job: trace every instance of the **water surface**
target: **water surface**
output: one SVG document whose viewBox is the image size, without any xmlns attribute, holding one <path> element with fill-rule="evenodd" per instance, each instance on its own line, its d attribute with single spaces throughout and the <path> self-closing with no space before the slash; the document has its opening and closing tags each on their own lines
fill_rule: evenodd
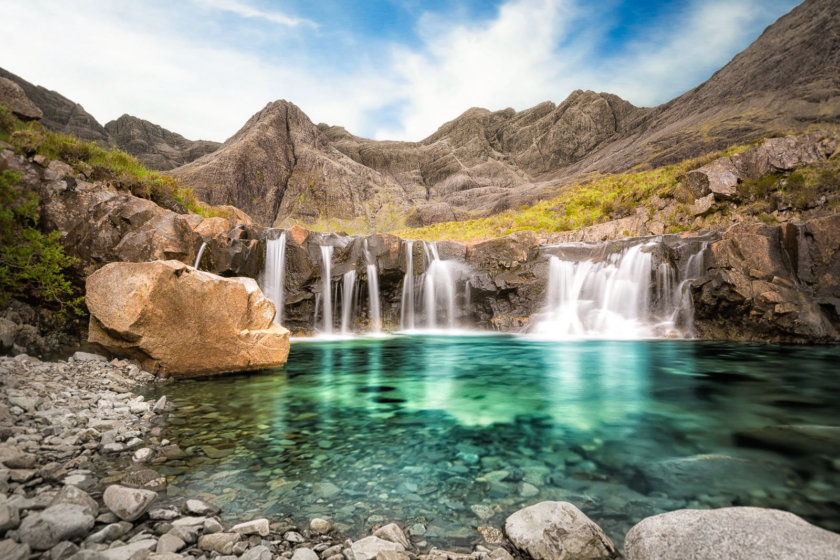
<svg viewBox="0 0 840 560">
<path fill-rule="evenodd" d="M 221 505 L 230 521 L 264 513 L 275 518 L 289 515 L 302 522 L 316 515 L 334 520 L 350 535 L 361 536 L 374 522 L 397 521 L 412 529 L 414 539 L 441 546 L 467 546 L 482 541 L 478 526 L 501 527 L 506 516 L 522 506 L 545 500 L 565 500 L 576 504 L 620 543 L 629 527 L 646 516 L 675 509 L 749 505 L 783 508 L 831 530 L 840 530 L 840 441 L 838 429 L 812 428 L 808 437 L 771 436 L 754 430 L 781 425 L 839 426 L 840 394 L 840 348 L 708 343 L 685 341 L 606 341 L 546 342 L 508 336 L 477 337 L 401 336 L 389 338 L 294 343 L 285 368 L 252 374 L 177 383 L 163 390 L 178 407 L 168 424 L 167 436 L 187 450 L 188 459 L 164 464 L 162 472 L 174 476 L 169 491 L 203 496 Z"/>
</svg>

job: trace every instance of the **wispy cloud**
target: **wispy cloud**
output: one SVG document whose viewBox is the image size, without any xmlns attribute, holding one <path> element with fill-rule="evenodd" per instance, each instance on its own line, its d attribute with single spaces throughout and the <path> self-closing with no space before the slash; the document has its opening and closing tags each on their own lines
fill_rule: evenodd
<svg viewBox="0 0 840 560">
<path fill-rule="evenodd" d="M 262 10 L 240 0 L 192 0 L 196 3 L 213 9 L 231 13 L 244 18 L 251 18 L 258 19 L 277 24 L 292 27 L 303 26 L 318 27 L 315 22 L 302 18 L 291 16 L 281 12 Z"/>
<path fill-rule="evenodd" d="M 192 3 L 151 0 L 137 6 L 113 0 L 77 0 L 71 4 L 54 0 L 2 0 L 5 43 L 27 48 L 0 50 L 0 65 L 30 81 L 56 90 L 81 104 L 103 123 L 127 112 L 152 121 L 191 138 L 226 139 L 267 102 L 283 97 L 298 104 L 314 121 L 342 125 L 355 134 L 380 138 L 419 140 L 470 107 L 524 109 L 546 100 L 561 101 L 575 88 L 614 92 L 638 105 L 658 104 L 699 84 L 757 36 L 763 28 L 792 7 L 797 0 L 691 0 L 613 45 L 609 42 L 615 21 L 591 10 L 582 0 L 507 0 L 496 10 L 473 20 L 428 12 L 410 20 L 412 42 L 400 42 L 392 31 L 385 40 L 346 27 L 328 11 L 277 11 L 253 0 L 196 0 Z"/>
</svg>

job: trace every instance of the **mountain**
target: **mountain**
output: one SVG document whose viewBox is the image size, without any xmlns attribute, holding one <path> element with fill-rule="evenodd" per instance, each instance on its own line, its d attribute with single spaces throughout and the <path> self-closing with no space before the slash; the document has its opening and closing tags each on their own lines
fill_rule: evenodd
<svg viewBox="0 0 840 560">
<path fill-rule="evenodd" d="M 117 119 L 105 124 L 104 129 L 109 135 L 113 143 L 121 149 L 135 156 L 147 167 L 158 170 L 168 170 L 185 164 L 216 150 L 222 144 L 215 142 L 202 140 L 192 141 L 148 121 L 125 114 Z"/>
<path fill-rule="evenodd" d="M 32 84 L 0 67 L 0 76 L 20 86 L 28 99 L 44 114 L 39 121 L 49 130 L 72 135 L 87 141 L 94 141 L 103 146 L 117 147 L 135 156 L 147 167 L 157 170 L 168 170 L 189 162 L 218 148 L 219 143 L 204 140 L 192 141 L 145 120 L 126 115 L 103 126 L 79 104 L 54 91 Z"/>
<path fill-rule="evenodd" d="M 296 106 L 284 101 L 272 103 L 254 117 L 218 151 L 171 172 L 211 202 L 239 204 L 266 225 L 299 221 L 307 224 L 335 220 L 363 222 L 374 228 L 384 213 L 405 215 L 408 226 L 486 215 L 552 195 L 571 182 L 594 173 L 614 173 L 638 166 L 661 166 L 775 132 L 802 130 L 816 123 L 837 123 L 840 117 L 840 4 L 835 0 L 807 0 L 765 30 L 756 41 L 703 84 L 669 102 L 654 108 L 638 108 L 614 95 L 577 90 L 558 106 L 549 101 L 523 111 L 472 108 L 420 142 L 375 141 L 354 136 L 342 128 L 320 124 L 316 128 Z"/>
<path fill-rule="evenodd" d="M 367 224 L 395 225 L 401 212 L 423 198 L 423 193 L 417 189 L 406 188 L 391 177 L 355 161 L 332 146 L 327 136 L 294 104 L 281 100 L 269 104 L 254 116 L 216 151 L 168 173 L 194 190 L 199 197 L 214 203 L 235 205 L 263 224 L 281 223 L 280 217 L 292 216 L 310 223 L 340 224 L 355 221 Z"/>
</svg>

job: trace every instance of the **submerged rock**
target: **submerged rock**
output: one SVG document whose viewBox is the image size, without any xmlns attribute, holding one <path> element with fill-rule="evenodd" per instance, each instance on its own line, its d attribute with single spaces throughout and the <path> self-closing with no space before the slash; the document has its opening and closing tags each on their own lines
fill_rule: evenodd
<svg viewBox="0 0 840 560">
<path fill-rule="evenodd" d="M 158 261 L 150 263 L 111 263 L 88 277 L 86 302 L 91 313 L 89 339 L 115 352 L 138 358 L 146 370 L 177 377 L 191 377 L 227 372 L 277 366 L 285 363 L 289 349 L 289 332 L 274 321 L 275 306 L 265 298 L 254 280 L 247 278 L 224 278 L 195 269 L 177 261 Z"/>
<path fill-rule="evenodd" d="M 522 509 L 509 516 L 505 524 L 505 532 L 512 543 L 535 560 L 596 560 L 617 558 L 619 554 L 612 542 L 602 529 L 575 506 L 567 502 L 554 502 L 546 501 Z"/>
<path fill-rule="evenodd" d="M 795 515 L 778 510 L 748 507 L 734 507 L 714 510 L 680 510 L 647 518 L 633 527 L 625 537 L 625 553 L 628 560 L 670 560 L 679 559 L 706 560 L 823 560 L 840 557 L 840 535 L 814 526 Z"/>
</svg>

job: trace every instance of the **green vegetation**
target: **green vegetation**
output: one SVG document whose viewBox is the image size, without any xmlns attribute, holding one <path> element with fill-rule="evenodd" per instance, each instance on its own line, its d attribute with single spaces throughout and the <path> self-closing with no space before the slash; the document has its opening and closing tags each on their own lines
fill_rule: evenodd
<svg viewBox="0 0 840 560">
<path fill-rule="evenodd" d="M 595 177 L 563 187 L 558 196 L 516 209 L 510 209 L 495 215 L 461 222 L 450 222 L 435 224 L 422 228 L 404 229 L 392 232 L 405 237 L 432 240 L 452 239 L 475 240 L 507 235 L 516 231 L 530 229 L 540 232 L 552 232 L 567 231 L 629 216 L 640 204 L 653 211 L 654 197 L 671 198 L 681 177 L 688 171 L 707 164 L 717 158 L 743 152 L 751 146 L 745 144 L 672 165 L 650 170 L 629 171 L 625 173 Z M 687 231 L 688 226 L 675 222 L 669 225 L 669 232 Z"/>
<path fill-rule="evenodd" d="M 756 216 L 766 223 L 774 223 L 778 220 L 769 213 L 779 209 L 792 209 L 798 211 L 804 211 L 816 207 L 823 196 L 829 197 L 840 193 L 840 157 L 835 155 L 832 159 L 801 167 L 787 174 L 769 174 L 757 179 L 745 181 L 738 186 L 738 195 L 743 205 L 743 212 Z M 829 200 L 829 207 L 836 207 L 836 201 Z"/>
<path fill-rule="evenodd" d="M 21 176 L 18 172 L 3 169 L 0 173 L 0 306 L 7 304 L 11 297 L 41 304 L 57 310 L 59 318 L 66 318 L 68 314 L 84 315 L 83 300 L 66 276 L 67 269 L 77 261 L 65 253 L 60 243 L 60 232 L 44 233 L 38 229 L 38 196 L 20 184 Z"/>
<path fill-rule="evenodd" d="M 109 181 L 117 188 L 130 191 L 133 195 L 152 200 L 161 206 L 180 213 L 192 212 L 206 217 L 220 215 L 219 211 L 197 200 L 193 192 L 189 189 L 180 187 L 175 179 L 145 168 L 135 157 L 120 150 L 102 148 L 94 142 L 84 142 L 72 136 L 48 131 L 40 123 L 19 121 L 5 106 L 0 105 L 0 140 L 8 142 L 18 151 L 28 156 L 41 155 L 68 163 L 78 172 L 85 174 L 93 180 Z"/>
</svg>

